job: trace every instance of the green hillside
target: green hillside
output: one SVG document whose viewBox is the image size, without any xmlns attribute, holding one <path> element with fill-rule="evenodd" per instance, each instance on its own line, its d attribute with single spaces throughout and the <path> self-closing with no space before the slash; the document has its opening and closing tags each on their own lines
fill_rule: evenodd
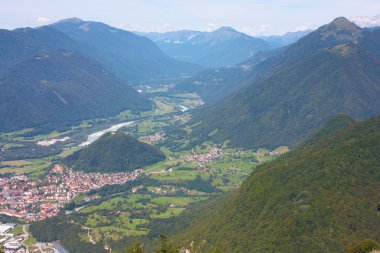
<svg viewBox="0 0 380 253">
<path fill-rule="evenodd" d="M 282 252 L 286 253 L 307 252 L 342 252 L 351 243 L 368 238 L 380 241 L 380 161 L 379 157 L 380 143 L 380 115 L 363 122 L 348 123 L 347 118 L 343 117 L 336 119 L 316 134 L 321 138 L 314 143 L 301 145 L 274 161 L 258 167 L 236 192 L 200 206 L 195 206 L 180 217 L 170 222 L 165 232 L 174 235 L 173 240 L 185 244 L 194 240 L 194 245 L 204 245 L 202 251 L 215 247 L 224 252 Z"/>
<path fill-rule="evenodd" d="M 136 139 L 122 132 L 114 132 L 110 133 L 106 133 L 97 140 L 85 148 L 74 153 L 63 160 L 66 165 L 76 170 L 87 172 L 121 172 L 130 171 L 164 160 L 165 156 L 159 149 L 151 145 L 140 142 Z"/>
<path fill-rule="evenodd" d="M 258 79 L 232 97 L 204 109 L 196 114 L 192 121 L 193 127 L 192 136 L 202 141 L 211 139 L 216 142 L 222 142 L 229 140 L 231 145 L 253 148 L 267 147 L 272 148 L 285 145 L 292 146 L 320 127 L 330 119 L 340 113 L 347 114 L 355 118 L 366 118 L 380 112 L 380 59 L 377 53 L 379 49 L 374 41 L 380 38 L 378 34 L 364 31 L 344 18 L 339 18 L 328 25 L 324 26 L 300 40 L 285 51 L 277 60 L 283 60 L 283 63 L 275 64 Z"/>
<path fill-rule="evenodd" d="M 24 60 L 7 69 L 0 77 L 0 113 L 1 117 L 0 126 L 0 131 L 7 131 L 50 124 L 68 124 L 90 118 L 113 115 L 127 109 L 138 111 L 150 110 L 151 102 L 140 94 L 126 83 L 117 78 L 102 65 L 91 58 L 66 50 L 60 50 L 52 52 L 46 52 Z"/>
</svg>

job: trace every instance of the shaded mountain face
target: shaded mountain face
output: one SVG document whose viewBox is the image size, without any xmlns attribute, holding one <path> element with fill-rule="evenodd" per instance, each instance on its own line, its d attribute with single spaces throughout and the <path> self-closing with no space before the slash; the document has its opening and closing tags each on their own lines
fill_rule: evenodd
<svg viewBox="0 0 380 253">
<path fill-rule="evenodd" d="M 91 51 L 79 43 L 66 36 L 62 33 L 50 27 L 41 27 L 36 29 L 28 28 L 23 28 L 12 30 L 0 30 L 0 69 L 3 70 L 21 61 L 34 56 L 40 54 L 61 49 L 65 49 L 80 52 Z"/>
<path fill-rule="evenodd" d="M 236 65 L 201 71 L 193 76 L 178 83 L 176 90 L 182 91 L 195 92 L 199 94 L 205 102 L 211 104 L 222 100 L 232 95 L 253 82 L 264 72 L 280 62 L 280 55 L 284 53 L 287 49 L 287 46 L 297 41 L 311 32 L 310 30 L 300 32 L 288 33 L 282 36 L 278 36 L 260 37 L 270 44 L 274 49 L 256 53 L 248 59 Z"/>
<path fill-rule="evenodd" d="M 68 166 L 76 170 L 87 172 L 126 172 L 135 170 L 135 169 L 150 165 L 165 159 L 165 155 L 158 148 L 148 144 L 140 142 L 137 139 L 122 132 L 111 132 L 105 134 L 88 146 L 81 150 L 65 158 L 63 162 Z"/>
<path fill-rule="evenodd" d="M 89 55 L 100 61 L 107 66 L 110 70 L 123 79 L 133 81 L 154 78 L 162 78 L 171 75 L 175 75 L 188 74 L 200 70 L 199 66 L 175 60 L 167 56 L 150 40 L 146 38 L 127 31 L 115 28 L 99 22 L 85 21 L 75 18 L 62 20 L 50 26 L 62 32 L 74 40 L 90 46 L 98 51 Z"/>
<path fill-rule="evenodd" d="M 101 116 L 112 115 L 127 109 L 138 111 L 151 109 L 151 102 L 141 96 L 138 92 L 116 77 L 97 62 L 90 58 L 68 50 L 61 50 L 53 52 L 47 52 L 22 61 L 7 69 L 0 77 L 0 113 L 1 117 L 0 126 L 0 131 L 6 131 L 54 123 L 63 123 L 67 124 L 81 120 Z"/>
<path fill-rule="evenodd" d="M 257 53 L 245 61 L 236 65 L 201 71 L 193 76 L 178 83 L 174 89 L 178 91 L 195 92 L 200 95 L 205 102 L 209 104 L 212 104 L 222 100 L 236 93 L 250 84 L 260 76 L 260 74 L 267 70 L 275 63 L 276 56 L 277 56 L 284 52 L 287 48 L 280 48 L 272 50 Z"/>
<path fill-rule="evenodd" d="M 189 208 L 179 217 L 168 221 L 164 232 L 172 234 L 174 241 L 196 245 L 203 245 L 202 252 L 216 247 L 222 252 L 340 252 L 353 242 L 369 238 L 380 240 L 378 202 L 380 198 L 380 162 L 378 152 L 380 145 L 380 116 L 361 122 L 354 122 L 349 118 L 340 116 L 321 130 L 290 152 L 271 162 L 262 165 L 255 169 L 249 177 L 235 193 Z"/>
<path fill-rule="evenodd" d="M 149 33 L 141 34 L 153 40 L 166 54 L 174 58 L 185 61 L 208 67 L 220 67 L 228 65 L 235 65 L 247 59 L 259 51 L 264 51 L 272 48 L 262 39 L 255 38 L 239 32 L 229 27 L 223 27 L 213 32 L 186 31 L 170 32 L 161 34 L 157 33 Z"/>
<path fill-rule="evenodd" d="M 193 127 L 192 136 L 201 140 L 211 139 L 217 142 L 229 140 L 231 145 L 254 148 L 265 147 L 275 147 L 283 145 L 293 145 L 319 127 L 336 114 L 345 113 L 357 118 L 365 118 L 380 112 L 380 63 L 378 41 L 378 34 L 365 31 L 343 18 L 338 18 L 331 23 L 320 28 L 292 45 L 284 52 L 276 58 L 269 69 L 263 73 L 261 77 L 237 94 L 219 103 L 204 109 L 194 116 L 192 121 Z"/>
<path fill-rule="evenodd" d="M 306 31 L 291 32 L 285 33 L 287 34 L 281 35 L 269 36 L 259 37 L 268 43 L 273 47 L 275 48 L 287 46 L 296 42 L 307 35 L 313 31 L 311 30 L 304 30 Z"/>
</svg>

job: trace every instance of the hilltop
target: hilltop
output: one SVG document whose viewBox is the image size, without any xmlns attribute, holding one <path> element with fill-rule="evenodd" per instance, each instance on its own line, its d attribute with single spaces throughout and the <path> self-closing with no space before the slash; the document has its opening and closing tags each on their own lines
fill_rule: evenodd
<svg viewBox="0 0 380 253">
<path fill-rule="evenodd" d="M 66 165 L 76 170 L 87 172 L 121 172 L 130 171 L 164 160 L 166 156 L 157 148 L 148 144 L 140 142 L 137 139 L 122 132 L 111 132 L 103 135 L 97 140 L 85 148 L 74 153 L 63 160 Z"/>
</svg>

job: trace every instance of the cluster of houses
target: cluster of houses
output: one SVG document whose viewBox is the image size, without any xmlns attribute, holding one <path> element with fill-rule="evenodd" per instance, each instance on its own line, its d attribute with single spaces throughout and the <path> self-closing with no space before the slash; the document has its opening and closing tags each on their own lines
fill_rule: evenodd
<svg viewBox="0 0 380 253">
<path fill-rule="evenodd" d="M 18 235 L 12 234 L 11 231 L 16 225 L 17 224 L 6 223 L 8 224 L 1 224 L 0 222 L 0 244 L 4 246 L 5 250 L 6 253 L 20 252 L 25 252 L 23 242 L 26 238 L 26 234 Z"/>
<path fill-rule="evenodd" d="M 40 220 L 58 215 L 63 206 L 71 201 L 79 193 L 85 193 L 91 190 L 101 188 L 106 185 L 111 185 L 124 184 L 129 181 L 135 180 L 139 176 L 145 172 L 142 168 L 129 173 L 110 173 L 106 174 L 96 173 L 89 173 L 77 172 L 70 169 L 67 169 L 60 165 L 55 165 L 44 180 L 33 181 L 24 175 L 0 178 L 0 214 L 11 216 L 24 219 L 28 222 Z"/>
<path fill-rule="evenodd" d="M 148 136 L 148 143 L 150 144 L 154 144 L 160 141 L 161 141 L 164 136 L 163 134 L 157 133 L 156 134 Z"/>
<path fill-rule="evenodd" d="M 222 156 L 222 154 L 220 150 L 216 148 L 211 148 L 208 153 L 197 154 L 191 155 L 186 155 L 185 158 L 187 162 L 193 162 L 193 161 L 197 162 L 198 165 L 201 166 L 205 165 L 211 162 L 217 158 Z"/>
</svg>

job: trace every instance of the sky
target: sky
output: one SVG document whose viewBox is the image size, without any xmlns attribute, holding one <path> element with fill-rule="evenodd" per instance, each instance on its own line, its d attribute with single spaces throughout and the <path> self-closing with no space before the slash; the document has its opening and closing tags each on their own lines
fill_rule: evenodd
<svg viewBox="0 0 380 253">
<path fill-rule="evenodd" d="M 9 29 L 24 27 L 37 27 L 71 17 L 77 17 L 84 20 L 99 21 L 120 28 L 131 31 L 153 32 L 163 32 L 187 29 L 192 30 L 212 31 L 222 26 L 229 26 L 251 35 L 278 35 L 289 32 L 316 28 L 331 21 L 338 16 L 344 16 L 350 19 L 359 16 L 373 17 L 380 14 L 380 0 L 89 0 L 88 0 L 0 0 L 0 28 Z"/>
</svg>

